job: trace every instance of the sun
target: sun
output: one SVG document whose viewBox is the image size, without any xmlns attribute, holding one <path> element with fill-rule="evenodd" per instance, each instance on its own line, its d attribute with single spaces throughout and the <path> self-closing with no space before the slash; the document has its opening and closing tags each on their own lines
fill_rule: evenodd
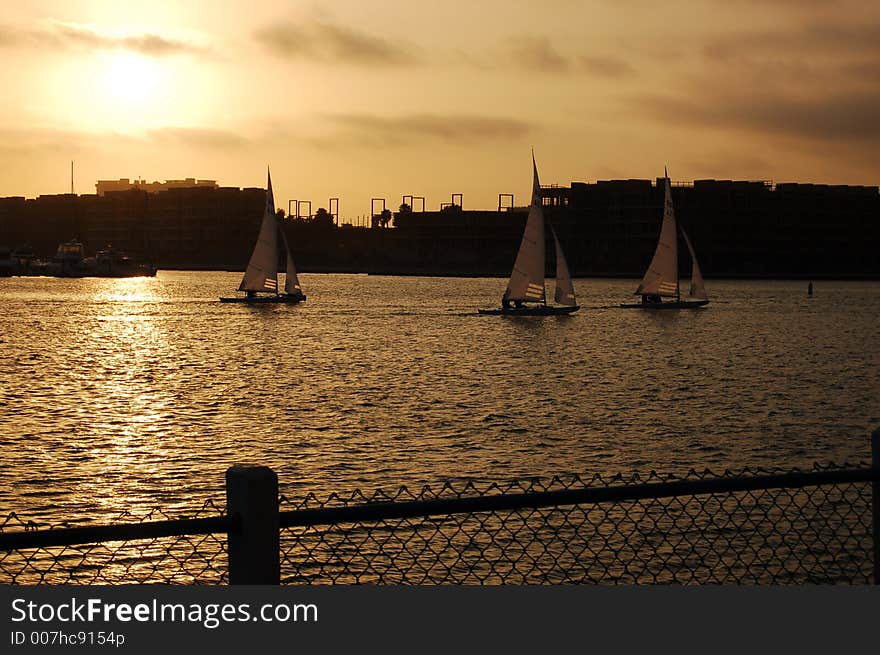
<svg viewBox="0 0 880 655">
<path fill-rule="evenodd" d="M 45 67 L 42 89 L 46 99 L 36 104 L 48 122 L 60 124 L 72 129 L 136 137 L 165 127 L 188 126 L 210 123 L 217 116 L 213 109 L 218 89 L 227 81 L 208 66 L 181 56 L 158 56 L 119 47 L 85 53 L 74 53 Z"/>
<path fill-rule="evenodd" d="M 118 109 L 132 111 L 157 108 L 160 103 L 163 73 L 160 63 L 151 58 L 129 52 L 114 52 L 107 55 L 100 71 L 100 84 L 104 98 Z"/>
</svg>

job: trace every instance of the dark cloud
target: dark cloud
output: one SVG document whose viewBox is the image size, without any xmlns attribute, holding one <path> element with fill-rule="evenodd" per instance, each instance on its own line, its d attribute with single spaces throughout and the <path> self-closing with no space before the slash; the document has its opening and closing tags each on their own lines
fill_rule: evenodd
<svg viewBox="0 0 880 655">
<path fill-rule="evenodd" d="M 773 162 L 755 152 L 747 145 L 743 151 L 727 149 L 707 149 L 697 154 L 685 155 L 680 162 L 683 170 L 699 171 L 698 175 L 705 177 L 724 178 L 733 174 L 732 171 L 743 171 L 743 175 L 755 177 L 763 175 L 773 169 Z"/>
<path fill-rule="evenodd" d="M 707 87 L 697 100 L 666 96 L 643 97 L 637 101 L 643 112 L 665 122 L 726 128 L 745 129 L 770 135 L 788 135 L 806 139 L 840 141 L 855 143 L 880 143 L 880 123 L 877 119 L 877 109 L 880 105 L 880 91 L 840 92 L 829 91 L 811 98 L 783 96 L 770 93 L 742 93 L 737 95 Z"/>
<path fill-rule="evenodd" d="M 880 84 L 880 76 L 877 71 L 880 71 L 880 54 L 878 56 L 844 64 L 839 67 L 839 72 L 848 78 L 870 82 L 876 84 Z"/>
<path fill-rule="evenodd" d="M 416 64 L 418 60 L 413 46 L 387 40 L 334 23 L 322 20 L 311 20 L 300 24 L 282 23 L 262 28 L 256 32 L 255 37 L 259 42 L 276 54 L 287 58 L 314 60 L 330 63 L 371 66 L 402 66 Z"/>
<path fill-rule="evenodd" d="M 523 36 L 511 41 L 510 48 L 513 64 L 526 69 L 540 72 L 561 73 L 569 71 L 571 67 L 571 63 L 568 58 L 561 55 L 554 47 L 548 37 L 527 37 Z"/>
<path fill-rule="evenodd" d="M 549 37 L 521 36 L 510 40 L 506 51 L 499 61 L 501 65 L 543 73 L 566 74 L 586 74 L 604 77 L 617 78 L 633 75 L 636 71 L 632 65 L 620 58 L 595 54 L 567 55 L 560 52 Z"/>
<path fill-rule="evenodd" d="M 363 145 L 403 145 L 427 139 L 452 144 L 470 144 L 502 141 L 523 138 L 534 130 L 535 126 L 526 122 L 509 118 L 462 115 L 446 115 L 418 114 L 395 117 L 386 117 L 364 114 L 345 114 L 326 117 L 339 129 L 331 140 L 351 142 Z"/>
<path fill-rule="evenodd" d="M 134 51 L 149 56 L 161 56 L 186 53 L 198 52 L 202 49 L 192 44 L 150 33 L 123 37 L 105 35 L 83 26 L 60 23 L 56 26 L 57 37 L 63 44 L 80 45 L 90 48 L 103 49 L 122 49 Z"/>
<path fill-rule="evenodd" d="M 758 5 L 762 7 L 767 7 L 774 6 L 784 8 L 793 8 L 801 12 L 807 9 L 811 10 L 833 8 L 841 3 L 837 0 L 715 0 L 716 3 L 726 6 L 739 4 Z"/>
<path fill-rule="evenodd" d="M 880 23 L 868 21 L 860 24 L 841 23 L 836 19 L 824 23 L 794 24 L 784 29 L 731 35 L 710 40 L 703 48 L 710 65 L 703 76 L 686 78 L 679 95 L 653 100 L 651 104 L 668 117 L 678 117 L 701 124 L 730 125 L 734 127 L 802 137 L 813 140 L 831 140 L 854 143 L 863 139 L 876 143 L 880 138 L 876 117 L 880 103 L 880 77 L 877 72 L 880 61 Z"/>
<path fill-rule="evenodd" d="M 738 32 L 708 40 L 704 48 L 704 54 L 714 60 L 739 59 L 757 56 L 789 57 L 794 55 L 812 59 L 818 55 L 849 56 L 862 56 L 880 53 L 880 23 L 874 22 L 851 24 L 828 22 L 815 22 L 804 25 L 794 25 L 787 29 L 781 30 Z"/>
<path fill-rule="evenodd" d="M 153 34 L 143 35 L 118 39 L 118 47 L 140 52 L 142 54 L 153 56 L 160 56 L 187 53 L 195 53 L 202 52 L 203 48 L 184 42 L 166 38 Z"/>
<path fill-rule="evenodd" d="M 124 49 L 155 57 L 171 55 L 204 52 L 204 48 L 195 44 L 150 33 L 126 36 L 116 36 L 99 32 L 90 27 L 76 24 L 53 21 L 49 26 L 35 29 L 26 29 L 9 26 L 0 26 L 0 46 L 12 46 L 25 45 L 60 49 L 69 48 L 98 49 Z"/>
</svg>

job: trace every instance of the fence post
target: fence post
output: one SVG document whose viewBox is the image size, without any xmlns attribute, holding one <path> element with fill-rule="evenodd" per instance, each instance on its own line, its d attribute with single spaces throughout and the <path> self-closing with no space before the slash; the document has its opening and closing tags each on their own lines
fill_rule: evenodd
<svg viewBox="0 0 880 655">
<path fill-rule="evenodd" d="M 872 484 L 872 517 L 873 539 L 873 561 L 874 585 L 880 585 L 880 481 L 875 478 Z M 872 467 L 876 473 L 880 469 L 880 427 L 872 433 Z"/>
<path fill-rule="evenodd" d="M 227 543 L 230 585 L 254 584 L 280 584 L 278 489 L 277 476 L 273 470 L 265 466 L 237 465 L 226 470 L 227 513 L 231 517 L 237 517 L 238 523 L 237 529 L 229 530 Z"/>
</svg>

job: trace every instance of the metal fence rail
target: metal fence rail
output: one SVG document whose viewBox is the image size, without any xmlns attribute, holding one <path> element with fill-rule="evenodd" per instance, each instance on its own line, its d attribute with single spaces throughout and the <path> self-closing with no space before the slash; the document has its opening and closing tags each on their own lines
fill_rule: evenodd
<svg viewBox="0 0 880 655">
<path fill-rule="evenodd" d="M 336 494 L 322 500 L 312 494 L 294 503 L 279 494 L 277 476 L 266 467 L 233 467 L 226 472 L 226 510 L 210 502 L 189 517 L 173 518 L 159 512 L 115 525 L 42 529 L 11 514 L 0 522 L 0 583 L 59 584 L 173 583 L 178 584 L 628 584 L 661 583 L 685 584 L 880 583 L 880 431 L 874 433 L 872 464 L 817 467 L 810 471 L 745 470 L 720 474 L 692 471 L 684 476 L 570 477 L 520 480 L 505 484 L 468 482 L 412 491 Z"/>
<path fill-rule="evenodd" d="M 126 512 L 112 525 L 75 527 L 52 527 L 44 529 L 11 513 L 0 524 L 0 583 L 25 584 L 224 584 L 228 581 L 225 532 L 236 527 L 235 519 L 222 515 L 222 510 L 209 501 L 190 518 L 172 519 L 158 510 L 137 519 Z"/>
</svg>

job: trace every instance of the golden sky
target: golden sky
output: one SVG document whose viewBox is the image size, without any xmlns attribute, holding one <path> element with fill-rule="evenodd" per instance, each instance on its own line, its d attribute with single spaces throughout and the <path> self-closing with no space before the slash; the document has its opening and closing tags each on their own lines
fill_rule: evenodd
<svg viewBox="0 0 880 655">
<path fill-rule="evenodd" d="M 62 193 L 69 189 L 69 160 L 76 160 L 76 192 L 91 193 L 96 179 L 199 177 L 234 186 L 265 186 L 265 165 L 271 165 L 276 204 L 286 209 L 289 198 L 311 199 L 314 209 L 338 195 L 343 218 L 369 213 L 371 197 L 385 197 L 394 209 L 403 194 L 426 196 L 429 209 L 461 192 L 465 208 L 494 208 L 498 193 L 513 193 L 522 205 L 530 188 L 530 148 L 534 146 L 543 184 L 615 178 L 655 178 L 668 164 L 672 179 L 721 178 L 861 184 L 880 184 L 880 3 L 873 0 L 560 0 L 332 1 L 153 0 L 149 2 L 49 0 L 5 4 L 0 19 L 0 196 Z"/>
</svg>

